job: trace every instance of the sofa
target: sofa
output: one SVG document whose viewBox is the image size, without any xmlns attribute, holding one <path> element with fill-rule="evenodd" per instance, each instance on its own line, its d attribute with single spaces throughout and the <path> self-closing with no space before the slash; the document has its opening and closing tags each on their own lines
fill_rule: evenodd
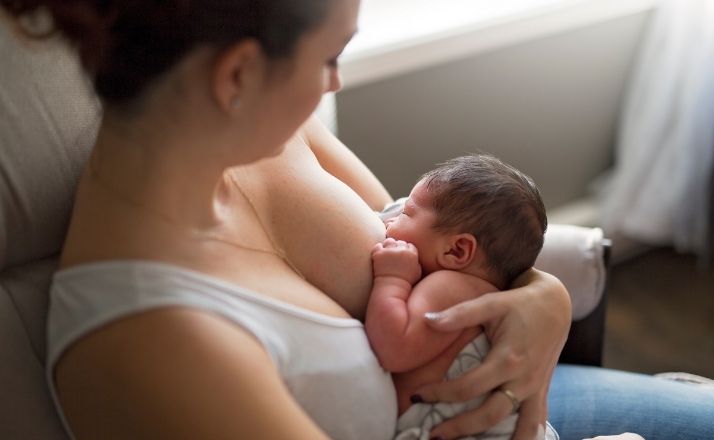
<svg viewBox="0 0 714 440">
<path fill-rule="evenodd" d="M 0 52 L 4 61 L 0 64 L 0 216 L 0 391 L 0 439 L 51 440 L 67 438 L 54 408 L 46 382 L 45 360 L 48 289 L 68 222 L 77 179 L 95 138 L 101 114 L 101 105 L 91 91 L 91 86 L 81 72 L 76 55 L 57 38 L 44 42 L 17 39 L 12 27 L 0 18 Z M 549 227 L 544 250 L 536 265 L 559 276 L 568 288 L 573 300 L 574 330 L 561 360 L 598 365 L 601 361 L 604 318 L 603 293 L 607 269 L 604 261 L 607 245 L 599 229 L 560 225 Z"/>
</svg>

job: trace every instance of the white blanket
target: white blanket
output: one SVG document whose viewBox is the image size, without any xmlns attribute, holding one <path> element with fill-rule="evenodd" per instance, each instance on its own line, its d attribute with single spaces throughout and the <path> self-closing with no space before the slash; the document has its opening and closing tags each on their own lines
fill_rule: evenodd
<svg viewBox="0 0 714 440">
<path fill-rule="evenodd" d="M 483 395 L 466 402 L 454 403 L 421 403 L 412 405 L 399 419 L 397 425 L 397 433 L 394 440 L 429 440 L 430 430 L 441 422 L 454 416 L 477 407 L 489 396 Z M 446 375 L 447 380 L 455 379 L 471 369 L 480 365 L 490 349 L 490 345 L 485 335 L 481 334 L 463 348 L 451 365 Z M 506 440 L 510 439 L 515 430 L 518 414 L 513 414 L 503 420 L 491 429 L 483 433 L 461 438 L 465 440 L 487 439 L 492 440 Z M 557 440 L 560 438 L 550 424 L 547 424 L 545 431 L 539 438 L 547 440 Z"/>
</svg>

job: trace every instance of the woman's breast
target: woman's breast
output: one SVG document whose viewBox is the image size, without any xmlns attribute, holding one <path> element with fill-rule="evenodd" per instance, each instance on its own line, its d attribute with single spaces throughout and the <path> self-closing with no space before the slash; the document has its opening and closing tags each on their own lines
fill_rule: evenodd
<svg viewBox="0 0 714 440">
<path fill-rule="evenodd" d="M 287 145 L 285 150 L 280 156 L 262 161 L 254 165 L 234 169 L 236 181 L 251 200 L 266 230 L 274 242 L 284 253 L 289 262 L 305 279 L 343 307 L 350 315 L 359 319 L 363 318 L 372 284 L 371 250 L 375 243 L 383 240 L 385 230 L 381 221 L 361 198 L 345 184 L 325 171 L 318 162 L 309 147 L 297 138 Z"/>
</svg>

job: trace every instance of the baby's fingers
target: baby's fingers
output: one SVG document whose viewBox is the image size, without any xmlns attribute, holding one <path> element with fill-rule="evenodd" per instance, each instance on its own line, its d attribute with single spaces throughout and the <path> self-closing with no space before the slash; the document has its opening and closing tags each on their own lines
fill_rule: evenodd
<svg viewBox="0 0 714 440">
<path fill-rule="evenodd" d="M 396 243 L 397 242 L 394 238 L 388 237 L 380 244 L 382 244 L 384 248 L 393 247 Z"/>
<path fill-rule="evenodd" d="M 383 243 L 385 248 L 406 248 L 408 243 L 402 240 L 397 240 L 393 238 L 388 238 L 383 241 Z"/>
</svg>

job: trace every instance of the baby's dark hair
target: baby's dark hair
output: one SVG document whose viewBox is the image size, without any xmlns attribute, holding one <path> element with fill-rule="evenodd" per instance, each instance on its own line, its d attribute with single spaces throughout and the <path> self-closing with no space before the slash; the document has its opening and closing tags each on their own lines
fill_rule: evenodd
<svg viewBox="0 0 714 440">
<path fill-rule="evenodd" d="M 422 177 L 427 190 L 433 198 L 433 204 L 437 218 L 434 227 L 437 231 L 464 232 L 472 234 L 485 254 L 492 273 L 506 286 L 510 285 L 516 277 L 533 265 L 542 247 L 547 223 L 545 208 L 538 189 L 532 179 L 515 168 L 488 154 L 478 153 L 450 159 Z"/>
<path fill-rule="evenodd" d="M 138 97 L 148 84 L 170 68 L 191 50 L 201 45 L 208 45 L 220 48 L 247 38 L 255 38 L 261 45 L 266 55 L 272 58 L 286 57 L 291 54 L 299 37 L 322 22 L 326 16 L 329 0 L 76 0 L 0 0 L 0 5 L 13 15 L 22 16 L 34 13 L 39 9 L 49 10 L 54 20 L 53 31 L 59 31 L 78 49 L 83 65 L 93 78 L 96 92 L 105 103 L 114 104 L 124 103 Z M 44 37 L 53 32 L 34 33 L 25 29 L 26 33 L 36 37 Z"/>
</svg>

